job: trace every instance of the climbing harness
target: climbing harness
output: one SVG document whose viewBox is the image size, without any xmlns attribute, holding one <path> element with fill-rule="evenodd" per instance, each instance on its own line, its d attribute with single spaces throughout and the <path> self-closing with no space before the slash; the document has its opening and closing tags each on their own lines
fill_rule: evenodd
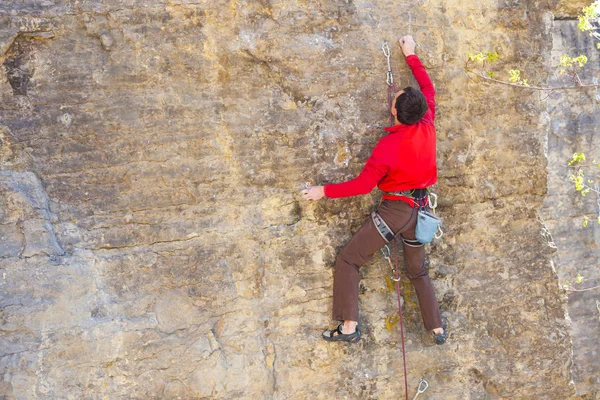
<svg viewBox="0 0 600 400">
<path fill-rule="evenodd" d="M 416 236 L 416 240 L 402 239 L 404 243 L 412 247 L 418 247 L 431 242 L 434 238 L 439 239 L 443 236 L 443 232 L 440 226 L 440 219 L 434 214 L 437 207 L 437 195 L 428 191 L 430 190 L 426 189 L 415 189 L 406 191 L 385 193 L 386 195 L 407 197 L 412 200 L 414 204 L 413 211 L 418 208 L 417 215 L 417 220 L 415 232 Z M 378 231 L 387 244 L 389 243 L 395 236 L 382 218 L 374 211 L 371 216 Z M 408 221 L 412 218 L 412 214 Z M 404 227 L 398 230 L 401 231 Z"/>
<path fill-rule="evenodd" d="M 371 215 L 372 220 L 378 232 L 382 237 L 386 243 L 388 243 L 393 240 L 395 240 L 395 235 L 391 229 L 379 214 L 375 210 Z M 413 207 L 409 218 L 405 224 L 399 229 L 398 228 L 398 232 L 402 231 L 407 224 L 411 221 L 415 211 L 416 207 Z M 403 237 L 403 241 L 407 241 Z M 410 243 L 414 241 L 409 240 Z"/>
<path fill-rule="evenodd" d="M 413 398 L 413 400 L 416 400 L 418 396 L 426 391 L 429 386 L 427 381 L 422 377 L 421 377 L 417 390 L 417 392 Z"/>
<path fill-rule="evenodd" d="M 385 241 L 387 243 L 394 239 L 395 236 L 392 231 L 382 218 L 380 217 L 378 213 L 374 211 L 371 215 L 372 220 L 376 227 L 378 232 L 382 237 Z"/>
<path fill-rule="evenodd" d="M 417 200 L 423 200 L 427 198 L 429 194 L 427 187 L 422 189 L 415 189 L 403 191 L 395 192 L 387 192 L 384 194 L 391 196 L 400 196 L 409 198 L 413 200 L 417 204 Z M 426 204 L 419 204 L 424 206 Z"/>
</svg>

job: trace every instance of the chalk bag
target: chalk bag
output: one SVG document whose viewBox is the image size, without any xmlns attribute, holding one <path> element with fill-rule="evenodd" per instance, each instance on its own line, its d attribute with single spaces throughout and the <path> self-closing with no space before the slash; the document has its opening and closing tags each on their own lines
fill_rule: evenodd
<svg viewBox="0 0 600 400">
<path fill-rule="evenodd" d="M 426 209 L 420 209 L 417 216 L 416 231 L 416 238 L 419 242 L 424 244 L 431 243 L 434 237 L 436 237 L 436 232 L 440 224 L 441 220 L 431 212 L 426 211 Z"/>
</svg>

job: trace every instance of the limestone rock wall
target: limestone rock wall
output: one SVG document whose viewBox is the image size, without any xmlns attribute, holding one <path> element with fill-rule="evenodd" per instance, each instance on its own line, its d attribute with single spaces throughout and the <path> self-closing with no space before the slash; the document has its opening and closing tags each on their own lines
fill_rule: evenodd
<svg viewBox="0 0 600 400">
<path fill-rule="evenodd" d="M 569 21 L 577 20 L 577 18 L 583 8 L 588 6 L 593 2 L 586 0 L 559 0 L 557 4 L 554 6 L 553 13 L 557 20 L 571 20 Z"/>
<path fill-rule="evenodd" d="M 422 327 L 413 288 L 403 282 L 410 392 L 413 396 L 421 375 L 429 381 L 428 399 L 567 399 L 576 392 L 571 382 L 571 347 L 564 302 L 552 264 L 554 249 L 538 214 L 546 192 L 545 140 L 548 122 L 538 95 L 468 80 L 463 71 L 466 52 L 496 50 L 502 54 L 501 68 L 543 71 L 551 49 L 552 3 L 544 1 L 372 0 L 102 1 L 4 1 L 0 6 L 0 48 L 3 52 L 0 85 L 0 227 L 0 311 L 0 396 L 9 399 L 109 398 L 114 399 L 253 399 L 398 398 L 404 390 L 395 296 L 386 279 L 389 269 L 378 254 L 362 271 L 361 320 L 366 338 L 357 346 L 328 345 L 319 339 L 320 331 L 330 323 L 332 266 L 335 255 L 376 204 L 379 194 L 308 204 L 297 193 L 305 185 L 341 181 L 357 174 L 386 125 L 385 64 L 380 45 L 411 32 L 418 42 L 417 50 L 436 84 L 440 211 L 444 219 L 445 238 L 428 248 L 430 271 L 451 334 L 447 346 L 435 347 Z M 398 49 L 393 45 L 393 70 L 400 87 L 412 83 Z"/>
<path fill-rule="evenodd" d="M 600 143 L 598 138 L 600 122 L 600 89 L 588 89 L 572 92 L 554 93 L 548 100 L 548 116 L 550 120 L 550 129 L 548 139 L 548 195 L 544 202 L 541 214 L 551 233 L 558 250 L 554 260 L 558 274 L 564 284 L 570 283 L 579 290 L 600 285 L 600 227 L 594 217 L 600 208 L 599 199 L 591 193 L 585 197 L 576 194 L 568 177 L 574 170 L 566 166 L 574 152 L 585 152 L 588 165 L 594 160 L 600 160 Z M 570 332 L 573 343 L 573 376 L 578 394 L 600 397 L 600 347 L 597 342 L 600 332 L 600 289 L 571 293 L 568 298 L 568 310 L 571 323 Z M 586 54 L 589 62 L 579 74 L 589 85 L 600 78 L 600 53 L 593 38 L 577 29 L 577 20 L 573 18 L 555 22 L 553 30 L 553 64 L 558 72 L 558 62 L 563 54 L 574 56 Z M 550 83 L 557 86 L 565 84 L 565 77 L 554 73 L 550 78 Z M 597 168 L 587 167 L 588 176 L 597 180 Z M 583 226 L 584 214 L 591 218 L 587 227 Z M 581 284 L 576 284 L 578 274 L 585 278 Z"/>
</svg>

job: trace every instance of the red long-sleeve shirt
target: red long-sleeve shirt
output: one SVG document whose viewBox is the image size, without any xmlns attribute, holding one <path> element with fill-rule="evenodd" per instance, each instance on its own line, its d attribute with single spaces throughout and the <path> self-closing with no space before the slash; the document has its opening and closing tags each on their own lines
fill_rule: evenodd
<svg viewBox="0 0 600 400">
<path fill-rule="evenodd" d="M 436 136 L 434 124 L 435 112 L 435 89 L 424 67 L 416 55 L 409 55 L 406 60 L 426 99 L 429 108 L 423 118 L 417 123 L 410 125 L 395 125 L 385 129 L 389 134 L 379 140 L 361 173 L 354 179 L 339 184 L 328 184 L 324 186 L 325 197 L 338 198 L 367 194 L 377 185 L 383 192 L 394 192 L 427 187 L 436 183 L 437 179 L 436 156 Z M 414 206 L 414 202 L 405 197 L 384 195 L 383 199 L 402 200 Z"/>
</svg>

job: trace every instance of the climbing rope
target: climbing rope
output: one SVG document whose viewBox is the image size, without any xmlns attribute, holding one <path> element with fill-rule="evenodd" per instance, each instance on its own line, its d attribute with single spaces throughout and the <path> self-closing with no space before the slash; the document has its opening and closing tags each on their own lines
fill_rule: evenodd
<svg viewBox="0 0 600 400">
<path fill-rule="evenodd" d="M 399 316 L 399 323 L 401 335 L 401 340 L 403 360 L 405 391 L 405 399 L 409 399 L 408 389 L 406 356 L 403 320 L 403 310 L 401 301 L 400 286 L 400 277 L 398 263 L 398 258 L 397 239 L 394 237 L 393 244 L 394 263 L 392 262 L 390 249 L 387 244 L 380 251 L 389 264 L 393 274 L 390 278 L 395 284 L 398 304 Z M 391 112 L 392 104 L 396 92 L 397 92 L 391 68 L 391 53 L 388 43 L 384 42 L 382 46 L 382 50 L 387 61 L 387 68 L 386 79 L 388 99 L 388 111 L 390 114 L 390 125 L 394 125 L 394 117 Z M 416 394 L 413 400 L 415 399 L 429 387 L 428 382 L 422 377 L 419 383 Z M 437 205 L 437 196 L 433 195 L 435 198 L 434 210 Z"/>
<path fill-rule="evenodd" d="M 394 238 L 393 243 L 394 265 L 391 261 L 389 245 L 385 245 L 381 250 L 384 257 L 389 263 L 394 275 L 390 278 L 395 282 L 399 314 L 399 323 L 401 334 L 402 353 L 403 357 L 404 375 L 406 400 L 408 400 L 408 393 L 407 370 L 405 346 L 403 322 L 403 313 L 401 301 L 400 286 L 400 278 L 398 264 L 397 239 Z M 391 112 L 392 104 L 396 91 L 396 89 L 391 68 L 391 54 L 389 46 L 387 42 L 384 42 L 382 46 L 382 50 L 387 61 L 387 68 L 386 79 L 388 99 L 388 111 L 390 114 L 390 125 L 394 125 L 394 117 Z M 383 250 L 385 247 L 386 251 Z"/>
<path fill-rule="evenodd" d="M 401 339 L 403 360 L 404 372 L 405 390 L 406 400 L 408 400 L 408 393 L 407 370 L 405 346 L 403 322 L 403 313 L 401 301 L 400 288 L 400 280 L 398 263 L 397 241 L 394 237 L 393 244 L 394 263 L 393 264 L 390 256 L 391 252 L 387 244 L 381 249 L 381 251 L 384 257 L 388 262 L 392 270 L 394 275 L 391 276 L 391 280 L 395 282 L 396 291 L 398 303 L 399 317 L 399 323 L 401 335 Z"/>
<path fill-rule="evenodd" d="M 395 282 L 397 296 L 400 321 L 401 338 L 402 342 L 403 363 L 404 369 L 405 391 L 406 399 L 408 400 L 408 394 L 407 371 L 403 322 L 403 311 L 401 303 L 399 286 L 400 280 L 397 255 L 397 242 L 395 238 L 393 242 L 394 250 L 394 262 L 392 262 L 391 256 L 391 252 L 387 244 L 380 250 L 383 256 L 389 264 L 393 274 L 390 279 Z M 413 400 L 417 399 L 418 396 L 426 391 L 429 386 L 428 382 L 422 377 L 421 378 L 417 390 L 417 392 L 413 398 Z"/>
</svg>

